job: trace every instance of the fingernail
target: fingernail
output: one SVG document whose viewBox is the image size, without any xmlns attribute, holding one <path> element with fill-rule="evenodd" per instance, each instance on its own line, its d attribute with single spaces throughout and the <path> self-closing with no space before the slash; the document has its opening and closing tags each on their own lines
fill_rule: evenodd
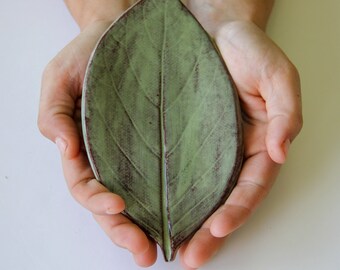
<svg viewBox="0 0 340 270">
<path fill-rule="evenodd" d="M 117 213 L 118 212 L 113 210 L 115 209 L 109 208 L 106 210 L 106 213 L 109 215 L 116 215 Z"/>
<path fill-rule="evenodd" d="M 67 146 L 67 145 L 66 141 L 61 138 L 58 137 L 55 141 L 56 144 L 61 154 L 64 154 L 66 150 Z"/>
</svg>

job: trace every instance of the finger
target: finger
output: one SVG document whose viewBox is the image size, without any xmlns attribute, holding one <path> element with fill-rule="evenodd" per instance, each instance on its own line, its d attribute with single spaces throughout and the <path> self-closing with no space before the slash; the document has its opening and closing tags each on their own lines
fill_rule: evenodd
<svg viewBox="0 0 340 270">
<path fill-rule="evenodd" d="M 243 22 L 234 22 L 227 24 L 221 28 L 217 39 L 217 43 L 232 75 L 234 79 L 241 98 L 252 113 L 257 113 L 263 121 L 268 121 L 268 126 L 266 138 L 266 144 L 269 154 L 273 161 L 280 163 L 284 163 L 287 156 L 289 144 L 299 132 L 302 126 L 301 96 L 299 75 L 296 69 L 283 52 L 274 42 L 269 39 L 263 31 L 251 23 Z M 266 109 L 267 113 L 265 120 L 262 116 Z M 265 106 L 265 110 L 261 109 L 262 104 L 261 98 Z"/>
<path fill-rule="evenodd" d="M 99 215 L 110 215 L 119 213 L 123 211 L 125 207 L 125 203 L 121 197 L 112 193 L 95 179 L 93 173 L 86 157 L 84 153 L 80 152 L 77 157 L 68 160 L 62 153 L 62 160 L 63 168 L 68 187 L 72 195 L 79 203 L 92 212 Z"/>
<path fill-rule="evenodd" d="M 180 258 L 180 262 L 182 266 L 183 269 L 188 270 L 193 270 L 196 268 L 189 267 L 186 263 L 184 259 L 184 255 L 187 249 L 189 243 L 188 241 L 184 243 L 183 243 L 180 248 L 179 251 Z"/>
<path fill-rule="evenodd" d="M 132 223 L 129 219 L 119 213 L 118 215 L 107 216 L 95 215 L 94 216 L 95 219 L 105 232 L 116 245 L 120 247 L 124 248 L 130 251 L 134 256 L 135 260 L 137 264 L 143 267 L 151 266 L 156 261 L 157 253 L 155 244 L 150 241 L 142 230 L 136 225 Z"/>
<path fill-rule="evenodd" d="M 74 81 L 70 79 L 66 71 L 63 71 L 61 67 L 56 64 L 56 62 L 51 62 L 44 72 L 42 83 L 38 123 L 39 128 L 42 134 L 57 144 L 59 148 L 64 152 L 66 157 L 70 159 L 77 155 L 79 151 L 79 147 L 80 143 L 79 138 L 79 134 L 76 123 L 73 118 L 75 110 L 76 101 L 79 97 L 75 89 L 79 89 L 79 85 Z"/>
<path fill-rule="evenodd" d="M 134 259 L 137 265 L 141 266 L 142 267 L 147 267 L 151 266 L 156 262 L 157 256 L 157 248 L 155 243 L 150 240 L 149 241 L 149 247 L 147 251 L 143 253 L 134 254 Z"/>
<path fill-rule="evenodd" d="M 228 235 L 244 224 L 254 210 L 263 200 L 266 196 L 274 182 L 275 179 L 279 171 L 280 165 L 272 161 L 272 160 L 266 152 L 261 152 L 246 160 L 237 184 L 226 202 L 207 222 L 211 222 L 210 230 L 212 235 L 216 237 L 224 237 Z"/>
<path fill-rule="evenodd" d="M 289 147 L 290 149 L 291 142 L 295 136 L 290 134 L 294 131 L 295 127 L 295 122 L 288 120 L 290 116 L 278 115 L 270 119 L 268 124 L 266 138 L 265 136 L 266 142 L 266 146 L 269 154 L 272 160 L 280 164 L 284 163 L 288 155 Z"/>
<path fill-rule="evenodd" d="M 268 115 L 268 126 L 266 138 L 266 143 L 269 155 L 276 163 L 284 163 L 287 155 L 290 144 L 302 128 L 302 115 L 300 85 L 299 75 L 294 66 L 288 60 L 272 74 L 266 75 L 261 86 L 266 103 L 266 107 Z"/>
<path fill-rule="evenodd" d="M 86 180 L 86 179 L 78 182 L 75 186 L 71 187 L 71 192 L 74 198 L 79 202 L 86 208 L 92 212 L 97 214 L 106 215 L 111 215 L 120 213 L 124 210 L 125 206 L 123 199 L 119 196 L 110 192 L 94 178 Z"/>
<path fill-rule="evenodd" d="M 209 227 L 204 226 L 199 230 L 198 230 L 191 240 L 185 245 L 180 249 L 181 262 L 185 269 L 189 270 L 192 269 L 196 269 L 202 266 L 210 260 L 217 252 L 221 247 L 224 242 L 224 239 L 215 237 L 211 234 Z"/>
</svg>

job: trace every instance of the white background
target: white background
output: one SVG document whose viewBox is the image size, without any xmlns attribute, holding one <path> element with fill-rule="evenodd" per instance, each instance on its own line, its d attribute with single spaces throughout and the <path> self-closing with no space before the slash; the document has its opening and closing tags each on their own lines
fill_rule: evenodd
<svg viewBox="0 0 340 270">
<path fill-rule="evenodd" d="M 2 1 L 0 11 L 0 163 L 0 270 L 85 270 L 138 269 L 129 253 L 114 246 L 93 220 L 90 214 L 75 202 L 68 193 L 62 174 L 58 152 L 55 146 L 40 135 L 36 127 L 41 75 L 44 67 L 52 57 L 79 32 L 62 1 L 52 0 Z M 300 70 L 303 90 L 305 124 L 303 131 L 292 147 L 289 159 L 269 196 L 249 222 L 230 237 L 216 258 L 202 269 L 209 270 L 229 269 L 236 270 L 284 270 L 317 269 L 340 270 L 340 120 L 340 2 L 336 0 L 277 0 L 268 31 L 269 35 L 280 45 Z M 160 256 L 158 262 L 150 269 L 180 269 L 179 261 L 165 264 Z"/>
</svg>

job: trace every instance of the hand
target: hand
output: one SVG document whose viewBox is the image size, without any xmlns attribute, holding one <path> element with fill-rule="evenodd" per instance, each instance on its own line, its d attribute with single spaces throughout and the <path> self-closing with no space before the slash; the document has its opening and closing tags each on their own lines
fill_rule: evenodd
<svg viewBox="0 0 340 270">
<path fill-rule="evenodd" d="M 180 251 L 184 267 L 198 267 L 208 261 L 221 245 L 224 237 L 242 224 L 268 191 L 277 174 L 279 167 L 272 159 L 277 162 L 283 162 L 287 152 L 281 143 L 293 138 L 298 133 L 301 123 L 301 110 L 299 100 L 299 86 L 297 72 L 284 55 L 259 29 L 248 23 L 229 23 L 216 34 L 216 40 L 238 87 L 243 109 L 248 118 L 245 123 L 246 145 L 246 161 L 238 185 L 224 206 L 212 216 L 196 234 Z M 124 209 L 124 201 L 118 196 L 111 193 L 95 180 L 86 156 L 82 149 L 79 129 L 80 113 L 80 102 L 83 78 L 89 57 L 97 41 L 109 23 L 104 21 L 98 21 L 88 26 L 81 34 L 58 54 L 46 68 L 43 79 L 39 118 L 39 126 L 42 133 L 56 143 L 60 149 L 65 177 L 71 193 L 81 204 L 92 212 L 95 218 L 114 243 L 128 249 L 133 253 L 137 264 L 144 266 L 151 266 L 156 261 L 156 247 L 139 228 L 119 213 Z"/>
<path fill-rule="evenodd" d="M 133 253 L 136 261 L 141 266 L 150 266 L 156 259 L 156 247 L 136 225 L 119 213 L 123 211 L 125 206 L 121 197 L 110 192 L 95 179 L 81 142 L 80 129 L 80 101 L 82 93 L 82 85 L 86 68 L 90 55 L 102 33 L 106 30 L 111 22 L 97 21 L 89 26 L 54 58 L 47 67 L 43 77 L 38 124 L 41 131 L 44 135 L 57 144 L 60 151 L 64 173 L 70 191 L 74 198 L 82 205 L 93 213 L 94 217 L 115 244 L 128 249 Z"/>
<path fill-rule="evenodd" d="M 302 127 L 300 88 L 298 72 L 281 50 L 256 26 L 252 23 L 243 21 L 228 22 L 216 33 L 216 41 L 223 57 L 236 84 L 244 117 L 245 153 L 245 161 L 237 185 L 223 206 L 211 216 L 189 242 L 184 245 L 180 251 L 182 263 L 186 269 L 195 269 L 207 262 L 218 250 L 228 235 L 244 224 L 254 210 L 267 195 L 279 171 L 280 164 L 284 163 L 288 153 L 289 146 Z"/>
</svg>

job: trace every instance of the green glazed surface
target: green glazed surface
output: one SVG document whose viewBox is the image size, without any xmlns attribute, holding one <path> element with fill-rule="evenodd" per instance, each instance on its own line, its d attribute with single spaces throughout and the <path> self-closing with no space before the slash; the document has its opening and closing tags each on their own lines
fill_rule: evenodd
<svg viewBox="0 0 340 270">
<path fill-rule="evenodd" d="M 135 222 L 159 244 L 163 250 L 166 260 L 173 260 L 177 250 L 182 243 L 192 235 L 229 195 L 237 179 L 242 160 L 242 146 L 241 121 L 237 97 L 224 63 L 209 37 L 189 11 L 177 0 L 141 0 L 109 28 L 98 44 L 90 61 L 84 84 L 83 107 L 83 128 L 84 138 L 90 162 L 97 178 L 113 192 L 122 196 L 126 203 L 125 214 Z"/>
</svg>

